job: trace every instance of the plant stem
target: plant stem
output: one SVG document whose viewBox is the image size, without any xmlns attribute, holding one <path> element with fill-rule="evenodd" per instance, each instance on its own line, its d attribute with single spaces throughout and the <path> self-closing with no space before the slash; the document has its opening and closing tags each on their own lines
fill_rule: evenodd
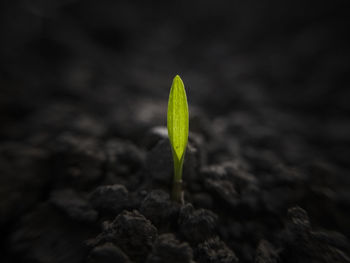
<svg viewBox="0 0 350 263">
<path fill-rule="evenodd" d="M 182 204 L 184 204 L 184 195 L 182 187 L 183 184 L 182 181 L 183 166 L 184 160 L 184 154 L 180 160 L 179 160 L 174 152 L 173 151 L 174 167 L 174 177 L 172 193 L 172 200 L 175 202 Z"/>
<path fill-rule="evenodd" d="M 178 181 L 174 181 L 173 184 L 172 195 L 172 199 L 173 201 L 182 205 L 184 204 L 184 193 L 182 187 L 182 180 Z"/>
</svg>

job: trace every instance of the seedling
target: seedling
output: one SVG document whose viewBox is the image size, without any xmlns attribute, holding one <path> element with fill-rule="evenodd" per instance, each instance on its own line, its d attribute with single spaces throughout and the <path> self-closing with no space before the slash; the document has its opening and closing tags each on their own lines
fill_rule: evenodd
<svg viewBox="0 0 350 263">
<path fill-rule="evenodd" d="M 173 80 L 170 92 L 168 104 L 167 121 L 168 134 L 171 146 L 173 159 L 174 163 L 174 177 L 172 195 L 172 199 L 177 202 L 183 203 L 182 176 L 184 159 L 188 140 L 189 126 L 189 119 L 187 99 L 185 90 L 183 82 L 177 74 Z"/>
</svg>

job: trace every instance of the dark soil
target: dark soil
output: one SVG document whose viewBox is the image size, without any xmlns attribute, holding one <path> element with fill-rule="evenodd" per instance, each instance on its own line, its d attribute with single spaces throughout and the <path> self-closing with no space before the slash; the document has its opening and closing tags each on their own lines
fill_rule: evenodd
<svg viewBox="0 0 350 263">
<path fill-rule="evenodd" d="M 165 1 L 141 1 L 137 5 L 129 1 L 69 1 L 40 2 L 6 1 L 0 4 L 0 122 L 0 262 L 61 263 L 147 262 L 216 263 L 222 262 L 289 263 L 350 262 L 350 100 L 349 79 L 350 43 L 347 38 L 350 22 L 346 1 L 336 1 L 329 5 L 300 3 L 286 4 L 276 0 L 270 3 L 233 1 L 228 5 L 221 2 L 203 1 L 199 4 L 176 0 L 171 6 Z M 176 74 L 180 74 L 185 84 L 190 107 L 190 135 L 184 169 L 185 205 L 179 205 L 170 200 L 173 167 L 170 147 L 166 131 L 166 110 L 171 81 Z"/>
</svg>

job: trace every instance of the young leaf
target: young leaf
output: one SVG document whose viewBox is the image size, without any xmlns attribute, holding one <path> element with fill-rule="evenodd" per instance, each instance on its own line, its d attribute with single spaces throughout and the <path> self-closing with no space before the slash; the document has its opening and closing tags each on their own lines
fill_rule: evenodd
<svg viewBox="0 0 350 263">
<path fill-rule="evenodd" d="M 189 128 L 189 124 L 188 107 L 186 94 L 185 90 L 184 85 L 180 77 L 177 74 L 174 79 L 172 84 L 168 103 L 167 122 L 168 134 L 170 142 L 172 147 L 172 151 L 174 162 L 174 169 L 175 173 L 174 178 L 175 181 L 181 181 L 182 175 L 182 171 L 184 156 L 186 149 L 187 145 Z"/>
</svg>

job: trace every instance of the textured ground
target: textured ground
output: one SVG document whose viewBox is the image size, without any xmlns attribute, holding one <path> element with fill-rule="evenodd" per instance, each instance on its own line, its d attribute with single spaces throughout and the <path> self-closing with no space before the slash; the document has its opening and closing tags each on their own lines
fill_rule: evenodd
<svg viewBox="0 0 350 263">
<path fill-rule="evenodd" d="M 350 139 L 349 42 L 346 38 L 349 22 L 345 4 L 339 1 L 331 6 L 296 4 L 283 6 L 277 1 L 270 5 L 264 4 L 233 3 L 229 6 L 219 2 L 203 1 L 200 6 L 181 1 L 169 7 L 163 2 L 133 4 L 129 1 L 85 1 L 72 1 L 53 2 L 49 5 L 17 1 L 1 4 L 0 88 L 0 262 L 89 262 L 256 262 L 349 262 L 350 212 Z M 169 201 L 172 176 L 172 159 L 166 132 L 166 106 L 172 78 L 179 73 L 185 82 L 190 108 L 190 135 L 184 168 L 185 206 L 180 206 Z"/>
</svg>

